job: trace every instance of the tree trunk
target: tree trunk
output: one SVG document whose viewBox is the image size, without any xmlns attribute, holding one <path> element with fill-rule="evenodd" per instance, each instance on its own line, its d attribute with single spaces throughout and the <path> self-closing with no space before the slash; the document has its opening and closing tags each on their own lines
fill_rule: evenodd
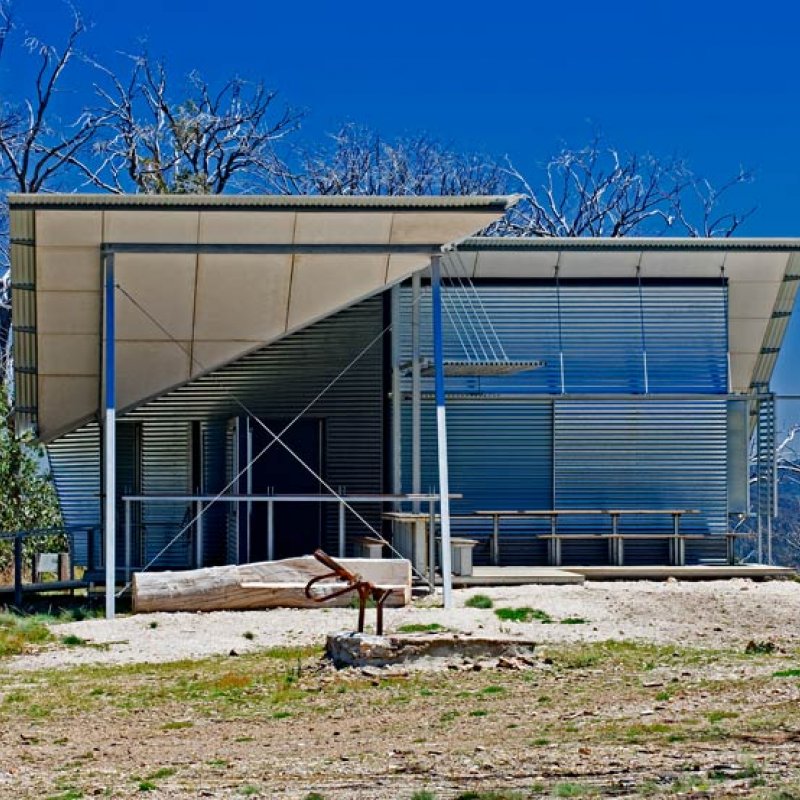
<svg viewBox="0 0 800 800">
<path fill-rule="evenodd" d="M 329 571 L 314 558 L 307 556 L 278 561 L 214 567 L 195 570 L 135 573 L 132 585 L 134 612 L 141 613 L 159 611 L 200 611 L 261 609 L 281 606 L 303 608 L 350 605 L 357 596 L 354 591 L 323 604 L 305 596 L 305 587 L 310 579 Z M 337 559 L 343 566 L 379 587 L 394 589 L 386 606 L 403 606 L 411 600 L 411 564 L 405 559 Z M 344 585 L 341 581 L 320 582 L 313 587 L 314 597 L 321 597 Z"/>
</svg>

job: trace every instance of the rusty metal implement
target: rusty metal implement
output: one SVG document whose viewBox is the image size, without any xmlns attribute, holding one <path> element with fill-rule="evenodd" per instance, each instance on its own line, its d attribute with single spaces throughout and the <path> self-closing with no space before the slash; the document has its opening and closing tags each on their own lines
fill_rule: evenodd
<svg viewBox="0 0 800 800">
<path fill-rule="evenodd" d="M 377 614 L 376 631 L 377 635 L 383 635 L 383 606 L 391 593 L 391 589 L 384 589 L 374 586 L 371 582 L 363 580 L 361 576 L 350 571 L 340 564 L 321 549 L 317 549 L 312 555 L 331 571 L 322 575 L 316 576 L 307 583 L 305 589 L 305 597 L 319 603 L 324 603 L 353 591 L 358 594 L 359 602 L 358 633 L 363 633 L 364 627 L 366 603 L 370 598 L 375 602 Z M 311 590 L 313 586 L 324 581 L 335 578 L 345 582 L 346 586 L 320 597 L 312 596 Z"/>
</svg>

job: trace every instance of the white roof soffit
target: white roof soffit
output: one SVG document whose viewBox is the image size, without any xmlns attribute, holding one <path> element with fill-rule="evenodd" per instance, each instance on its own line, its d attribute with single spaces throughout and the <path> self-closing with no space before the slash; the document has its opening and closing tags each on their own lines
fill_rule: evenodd
<svg viewBox="0 0 800 800">
<path fill-rule="evenodd" d="M 735 393 L 767 388 L 793 307 L 800 279 L 800 239 L 777 238 L 679 239 L 662 238 L 652 239 L 629 238 L 619 239 L 527 239 L 487 237 L 468 239 L 458 245 L 458 266 L 475 279 L 553 278 L 557 264 L 561 280 L 603 278 L 632 279 L 639 266 L 642 279 L 721 279 L 723 273 L 729 284 L 729 336 L 732 388 Z"/>
<path fill-rule="evenodd" d="M 515 197 L 348 197 L 11 195 L 12 268 L 15 285 L 14 320 L 22 334 L 15 342 L 20 370 L 34 377 L 18 382 L 18 406 L 38 420 L 37 435 L 46 442 L 94 417 L 99 407 L 102 252 L 114 252 L 117 328 L 117 393 L 119 410 L 126 410 L 384 289 L 429 264 L 431 254 L 480 230 L 500 218 Z"/>
</svg>

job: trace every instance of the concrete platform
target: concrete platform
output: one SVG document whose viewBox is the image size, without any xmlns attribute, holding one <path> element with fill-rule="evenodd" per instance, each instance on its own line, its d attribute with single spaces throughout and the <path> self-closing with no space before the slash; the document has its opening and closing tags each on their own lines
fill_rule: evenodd
<svg viewBox="0 0 800 800">
<path fill-rule="evenodd" d="M 672 578 L 679 580 L 718 580 L 736 578 L 745 578 L 757 580 L 792 577 L 798 574 L 794 569 L 765 565 L 733 565 L 657 566 L 571 566 L 563 568 L 540 566 L 475 566 L 473 576 L 453 576 L 454 587 L 501 586 L 533 584 L 548 585 L 579 585 L 588 580 L 665 580 Z"/>
<path fill-rule="evenodd" d="M 458 587 L 481 586 L 492 586 L 538 584 L 570 585 L 581 584 L 585 582 L 585 576 L 574 571 L 554 567 L 526 566 L 476 566 L 473 570 L 473 576 L 453 576 L 453 585 Z"/>
<path fill-rule="evenodd" d="M 797 575 L 797 571 L 791 568 L 763 565 L 750 564 L 746 565 L 701 565 L 679 566 L 570 566 L 568 571 L 582 575 L 588 580 L 665 580 L 669 578 L 680 580 L 715 580 L 737 578 L 745 578 L 759 580 L 775 578 L 785 578 Z"/>
</svg>

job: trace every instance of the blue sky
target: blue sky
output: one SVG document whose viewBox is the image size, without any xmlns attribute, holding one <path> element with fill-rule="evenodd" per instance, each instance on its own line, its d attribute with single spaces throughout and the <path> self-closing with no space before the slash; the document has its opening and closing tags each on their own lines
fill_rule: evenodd
<svg viewBox="0 0 800 800">
<path fill-rule="evenodd" d="M 105 63 L 114 63 L 120 51 L 137 51 L 144 40 L 153 56 L 163 56 L 176 76 L 197 68 L 212 81 L 233 74 L 263 79 L 291 105 L 308 109 L 303 136 L 317 139 L 343 121 L 363 122 L 391 135 L 424 130 L 460 147 L 509 156 L 523 172 L 532 170 L 561 144 L 582 145 L 597 125 L 622 149 L 685 156 L 697 171 L 719 182 L 743 164 L 756 170 L 757 180 L 740 193 L 739 205 L 760 207 L 741 234 L 800 236 L 800 84 L 795 50 L 800 4 L 763 0 L 757 4 L 722 2 L 604 2 L 486 4 L 408 0 L 404 3 L 220 0 L 75 0 L 93 27 L 83 46 Z M 68 16 L 61 0 L 15 0 L 19 21 L 47 41 L 57 39 Z M 800 393 L 800 322 L 796 318 L 774 382 L 779 391 Z M 0 74 L 0 94 L 12 92 L 19 72 L 7 67 Z"/>
</svg>

